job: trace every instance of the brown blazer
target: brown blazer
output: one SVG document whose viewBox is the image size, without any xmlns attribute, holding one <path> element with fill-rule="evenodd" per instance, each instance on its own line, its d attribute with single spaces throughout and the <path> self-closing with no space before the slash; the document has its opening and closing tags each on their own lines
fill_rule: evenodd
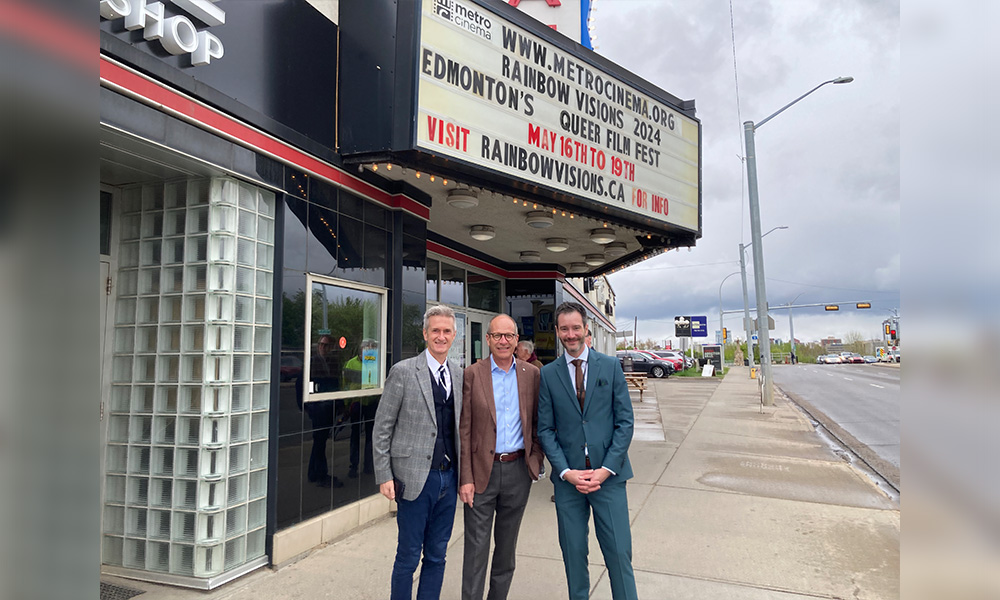
<svg viewBox="0 0 1000 600">
<path fill-rule="evenodd" d="M 476 492 L 481 494 L 488 485 L 494 460 L 497 421 L 491 373 L 491 361 L 487 358 L 467 367 L 464 372 L 463 401 L 459 430 L 461 440 L 460 473 L 460 485 L 474 483 Z M 537 480 L 542 466 L 543 454 L 537 435 L 537 416 L 540 381 L 539 368 L 515 358 L 515 363 L 522 429 L 525 442 L 525 462 L 533 480 Z"/>
</svg>

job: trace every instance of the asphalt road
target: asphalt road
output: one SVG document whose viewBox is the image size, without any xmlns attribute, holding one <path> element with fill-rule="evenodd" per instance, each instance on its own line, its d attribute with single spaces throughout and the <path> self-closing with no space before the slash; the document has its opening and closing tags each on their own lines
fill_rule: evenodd
<svg viewBox="0 0 1000 600">
<path fill-rule="evenodd" d="M 800 364 L 795 366 L 775 365 L 773 371 L 774 383 L 796 401 L 801 400 L 822 413 L 831 421 L 854 437 L 865 448 L 852 448 L 856 453 L 864 455 L 866 449 L 895 468 L 895 475 L 879 471 L 897 486 L 900 462 L 900 372 L 898 368 L 869 365 L 832 365 Z"/>
</svg>

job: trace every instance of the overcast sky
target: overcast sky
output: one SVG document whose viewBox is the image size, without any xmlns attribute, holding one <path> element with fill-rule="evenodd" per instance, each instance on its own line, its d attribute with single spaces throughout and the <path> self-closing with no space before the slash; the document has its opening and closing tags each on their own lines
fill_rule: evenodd
<svg viewBox="0 0 1000 600">
<path fill-rule="evenodd" d="M 730 3 L 723 0 L 596 0 L 593 16 L 594 45 L 599 53 L 682 99 L 694 99 L 702 126 L 703 235 L 694 249 L 669 252 L 609 276 L 617 295 L 617 329 L 632 329 L 633 317 L 638 317 L 638 337 L 660 340 L 672 338 L 674 315 L 703 315 L 709 318 L 710 343 L 719 325 L 719 289 L 724 277 L 739 270 L 739 243 L 751 243 L 741 122 L 749 119 L 758 122 L 825 80 L 852 75 L 856 81 L 843 85 L 827 85 L 757 130 L 756 137 L 762 231 L 787 225 L 764 239 L 767 295 L 776 324 L 772 337 L 788 340 L 788 310 L 773 310 L 779 304 L 869 301 L 873 309 L 861 312 L 845 305 L 836 313 L 815 309 L 794 310 L 795 338 L 806 342 L 856 331 L 870 338 L 881 338 L 881 322 L 900 304 L 899 89 L 899 2 L 874 0 L 734 0 L 731 20 Z M 740 276 L 735 274 L 722 285 L 723 310 L 743 309 Z M 747 252 L 749 303 L 755 307 L 751 252 Z M 743 338 L 740 315 L 727 315 L 726 326 Z"/>
</svg>

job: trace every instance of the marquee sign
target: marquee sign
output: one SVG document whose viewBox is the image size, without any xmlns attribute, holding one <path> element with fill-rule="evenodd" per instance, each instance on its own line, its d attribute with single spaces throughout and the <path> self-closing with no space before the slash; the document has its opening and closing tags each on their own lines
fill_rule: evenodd
<svg viewBox="0 0 1000 600">
<path fill-rule="evenodd" d="M 652 220 L 694 231 L 699 231 L 700 135 L 699 122 L 591 63 L 585 61 L 477 4 L 458 0 L 423 0 L 420 15 L 418 55 L 415 66 L 417 80 L 416 148 L 427 152 L 456 159 L 520 180 L 524 180 Z"/>
</svg>

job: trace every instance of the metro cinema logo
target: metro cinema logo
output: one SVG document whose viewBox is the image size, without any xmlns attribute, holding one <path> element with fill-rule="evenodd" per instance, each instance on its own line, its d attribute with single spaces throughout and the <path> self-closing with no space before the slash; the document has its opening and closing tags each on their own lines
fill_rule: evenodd
<svg viewBox="0 0 1000 600">
<path fill-rule="evenodd" d="M 224 46 L 218 37 L 206 30 L 199 30 L 191 19 L 184 15 L 166 16 L 163 2 L 148 3 L 144 0 L 99 0 L 101 18 L 109 20 L 124 19 L 125 29 L 130 31 L 141 30 L 146 41 L 158 40 L 163 48 L 172 55 L 190 55 L 193 66 L 208 65 L 213 58 L 220 59 L 224 56 Z M 213 4 L 217 0 L 170 0 L 170 2 L 209 27 L 225 24 L 225 12 Z"/>
<path fill-rule="evenodd" d="M 492 23 L 487 13 L 481 12 L 477 9 L 457 2 L 453 0 L 434 0 L 434 15 L 463 29 L 488 40 L 492 40 Z"/>
</svg>

